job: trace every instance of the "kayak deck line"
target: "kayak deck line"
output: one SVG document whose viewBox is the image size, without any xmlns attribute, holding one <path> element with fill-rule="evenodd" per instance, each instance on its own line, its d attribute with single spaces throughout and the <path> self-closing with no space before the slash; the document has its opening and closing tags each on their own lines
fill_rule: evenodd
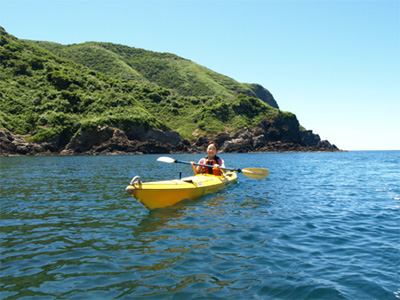
<svg viewBox="0 0 400 300">
<path fill-rule="evenodd" d="M 187 199 L 192 200 L 207 194 L 214 193 L 224 189 L 237 180 L 237 173 L 234 171 L 230 171 L 220 176 L 208 174 L 200 174 L 180 179 L 150 182 L 142 182 L 139 176 L 135 176 L 131 181 L 130 185 L 126 186 L 126 191 L 130 194 L 146 207 L 150 210 L 158 208 L 162 208 L 170 206 Z"/>
</svg>

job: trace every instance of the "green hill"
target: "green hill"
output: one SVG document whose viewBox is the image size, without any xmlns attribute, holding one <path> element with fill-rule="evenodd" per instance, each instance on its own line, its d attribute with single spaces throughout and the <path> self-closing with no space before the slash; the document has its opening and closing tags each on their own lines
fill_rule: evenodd
<svg viewBox="0 0 400 300">
<path fill-rule="evenodd" d="M 62 57 L 66 58 L 116 79 L 123 79 L 139 81 L 146 83 L 151 82 L 165 88 L 171 89 L 184 96 L 212 96 L 231 97 L 239 94 L 243 94 L 261 99 L 272 107 L 279 108 L 272 95 L 260 85 L 252 84 L 243 84 L 188 60 L 169 53 L 159 53 L 116 44 L 89 42 L 82 44 L 69 45 L 65 46 L 47 42 L 35 42 L 39 45 Z"/>
<path fill-rule="evenodd" d="M 38 142 L 51 141 L 60 150 L 81 132 L 96 131 L 106 127 L 120 129 L 129 136 L 135 136 L 132 132 L 138 128 L 151 129 L 162 131 L 173 130 L 189 141 L 223 132 L 231 136 L 241 128 L 254 128 L 262 123 L 267 139 L 279 140 L 284 132 L 290 131 L 296 143 L 300 142 L 299 125 L 294 113 L 280 111 L 270 92 L 258 84 L 243 84 L 190 61 L 169 53 L 158 53 L 120 45 L 93 42 L 67 46 L 49 42 L 38 42 L 21 40 L 9 34 L 0 26 L 0 128 L 4 128 L 13 134 L 26 135 L 27 141 Z"/>
<path fill-rule="evenodd" d="M 168 127 L 163 124 L 156 117 L 149 113 L 139 99 L 155 92 L 164 93 L 158 89 L 150 89 L 127 81 L 123 82 L 111 78 L 68 60 L 59 57 L 33 43 L 19 40 L 8 34 L 1 27 L 0 32 L 0 53 L 1 57 L 0 70 L 2 75 L 0 81 L 0 126 L 18 134 L 34 134 L 31 140 L 40 141 L 61 136 L 64 143 L 80 129 L 101 125 L 112 124 L 119 127 L 125 127 L 131 124 L 141 124 L 147 127 L 164 129 Z"/>
</svg>

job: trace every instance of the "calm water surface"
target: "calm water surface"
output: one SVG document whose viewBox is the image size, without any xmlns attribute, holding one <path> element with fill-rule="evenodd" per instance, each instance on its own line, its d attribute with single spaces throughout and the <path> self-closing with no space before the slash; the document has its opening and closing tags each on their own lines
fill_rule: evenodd
<svg viewBox="0 0 400 300">
<path fill-rule="evenodd" d="M 124 191 L 133 176 L 140 175 L 144 182 L 178 177 L 179 172 L 191 176 L 191 166 L 159 163 L 156 155 L 128 156 L 33 157 L 15 157 L 1 158 L 1 299 L 366 299 L 400 299 L 400 151 L 339 153 L 241 154 L 223 154 L 226 164 L 235 168 L 262 167 L 270 169 L 270 177 L 262 181 L 249 179 L 240 174 L 238 183 L 224 191 L 180 204 L 172 209 L 149 211 Z M 198 160 L 202 155 L 170 155 L 181 160 Z"/>
</svg>

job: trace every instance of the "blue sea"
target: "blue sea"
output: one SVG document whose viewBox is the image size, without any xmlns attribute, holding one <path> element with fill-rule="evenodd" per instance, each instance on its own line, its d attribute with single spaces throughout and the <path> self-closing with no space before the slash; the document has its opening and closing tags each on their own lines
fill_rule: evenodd
<svg viewBox="0 0 400 300">
<path fill-rule="evenodd" d="M 227 166 L 235 168 L 260 167 L 270 169 L 269 178 L 262 180 L 251 179 L 239 174 L 239 182 L 218 193 L 205 196 L 193 201 L 184 201 L 172 208 L 149 211 L 124 191 L 133 176 L 140 175 L 142 181 L 156 181 L 192 175 L 191 165 L 158 163 L 156 155 L 96 156 L 1 157 L 1 270 L 0 299 L 367 299 L 400 299 L 400 151 L 351 151 L 334 153 L 286 153 L 220 154 Z M 193 154 L 168 155 L 183 161 L 197 161 L 203 155 Z"/>
</svg>

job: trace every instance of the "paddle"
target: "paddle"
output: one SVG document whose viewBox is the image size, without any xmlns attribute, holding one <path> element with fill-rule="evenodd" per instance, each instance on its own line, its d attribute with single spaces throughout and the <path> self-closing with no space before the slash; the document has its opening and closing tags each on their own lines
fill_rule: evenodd
<svg viewBox="0 0 400 300">
<path fill-rule="evenodd" d="M 254 168 L 236 169 L 220 167 L 218 167 L 218 168 L 231 171 L 235 171 L 241 173 L 245 176 L 254 179 L 260 179 L 258 180 L 265 179 L 269 174 L 269 173 L 268 169 L 260 168 Z M 192 164 L 189 162 L 182 161 L 168 157 L 160 157 L 156 160 L 158 161 L 168 163 L 173 163 Z M 193 163 L 197 166 L 204 166 L 202 165 L 197 163 Z M 214 166 L 208 165 L 203 165 L 206 167 L 210 167 L 212 168 Z"/>
</svg>

